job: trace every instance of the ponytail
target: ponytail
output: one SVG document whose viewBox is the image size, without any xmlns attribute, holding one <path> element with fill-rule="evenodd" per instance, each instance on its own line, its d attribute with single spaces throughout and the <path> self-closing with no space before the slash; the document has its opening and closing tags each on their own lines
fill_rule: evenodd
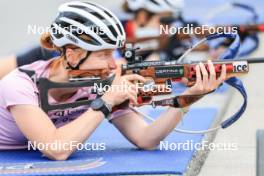
<svg viewBox="0 0 264 176">
<path fill-rule="evenodd" d="M 50 50 L 57 51 L 61 52 L 62 50 L 62 48 L 56 47 L 53 43 L 51 39 L 51 36 L 49 32 L 45 32 L 47 33 L 43 33 L 40 38 L 40 43 L 43 48 Z"/>
</svg>

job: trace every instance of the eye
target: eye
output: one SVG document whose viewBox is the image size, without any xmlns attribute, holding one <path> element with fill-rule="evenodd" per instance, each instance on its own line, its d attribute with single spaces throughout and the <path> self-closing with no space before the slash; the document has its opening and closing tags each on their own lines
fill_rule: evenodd
<svg viewBox="0 0 264 176">
<path fill-rule="evenodd" d="M 106 53 L 107 58 L 108 57 L 112 57 L 114 54 L 114 52 L 112 51 L 110 51 Z"/>
</svg>

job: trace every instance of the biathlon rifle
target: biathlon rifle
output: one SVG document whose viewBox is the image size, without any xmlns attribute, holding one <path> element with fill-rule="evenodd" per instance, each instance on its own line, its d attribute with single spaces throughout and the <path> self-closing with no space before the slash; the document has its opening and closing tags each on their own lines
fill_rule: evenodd
<svg viewBox="0 0 264 176">
<path fill-rule="evenodd" d="M 122 75 L 137 74 L 145 77 L 147 81 L 145 83 L 139 90 L 138 97 L 138 102 L 139 106 L 146 105 L 150 105 L 154 108 L 158 106 L 168 106 L 181 108 L 189 106 L 204 96 L 206 94 L 198 95 L 179 95 L 169 98 L 161 99 L 157 100 L 153 100 L 153 96 L 168 94 L 172 94 L 171 89 L 167 89 L 168 87 L 172 88 L 172 83 L 182 81 L 183 78 L 187 78 L 188 82 L 187 86 L 191 86 L 195 84 L 196 80 L 196 72 L 195 67 L 200 62 L 179 63 L 176 61 L 142 61 L 140 57 L 136 55 L 136 49 L 133 49 L 131 44 L 125 52 L 125 56 L 130 62 L 122 65 L 121 69 Z M 240 109 L 236 113 L 226 120 L 222 122 L 220 126 L 216 128 L 208 130 L 207 131 L 215 130 L 219 128 L 225 128 L 231 125 L 241 117 L 245 110 L 247 106 L 247 94 L 242 82 L 235 77 L 238 76 L 243 75 L 248 73 L 250 64 L 259 63 L 264 63 L 264 58 L 237 59 L 233 60 L 228 58 L 236 52 L 227 52 L 232 54 L 228 56 L 228 54 L 223 54 L 222 60 L 213 61 L 217 79 L 220 76 L 222 69 L 223 64 L 227 65 L 226 66 L 227 77 L 230 78 L 224 82 L 237 90 L 238 90 L 243 97 L 244 101 Z M 203 62 L 208 72 L 209 70 L 207 62 Z M 233 49 L 238 47 L 232 47 Z"/>
<path fill-rule="evenodd" d="M 176 102 L 167 99 L 165 100 L 154 101 L 148 102 L 152 97 L 156 95 L 171 94 L 171 88 L 173 82 L 181 82 L 184 77 L 188 80 L 187 86 L 193 86 L 196 81 L 196 73 L 195 66 L 200 62 L 195 62 L 180 64 L 176 61 L 142 61 L 139 56 L 136 56 L 135 51 L 137 49 L 132 50 L 130 46 L 126 51 L 125 56 L 129 57 L 130 62 L 121 66 L 122 75 L 135 74 L 141 75 L 147 79 L 146 84 L 140 89 L 138 97 L 138 101 L 139 105 L 144 105 L 148 104 L 154 107 L 159 106 L 170 106 L 183 107 L 188 106 L 196 100 L 202 97 L 203 95 L 182 96 L 178 96 L 180 102 Z M 223 64 L 227 65 L 226 66 L 226 71 L 229 78 L 232 74 L 232 77 L 238 76 L 249 73 L 249 64 L 254 63 L 263 63 L 264 59 L 236 59 L 238 60 L 233 60 L 213 61 L 214 69 L 215 67 L 216 77 L 219 77 L 221 73 Z M 204 62 L 205 67 L 209 72 L 208 64 Z M 131 61 L 131 57 L 134 57 L 134 61 Z"/>
</svg>

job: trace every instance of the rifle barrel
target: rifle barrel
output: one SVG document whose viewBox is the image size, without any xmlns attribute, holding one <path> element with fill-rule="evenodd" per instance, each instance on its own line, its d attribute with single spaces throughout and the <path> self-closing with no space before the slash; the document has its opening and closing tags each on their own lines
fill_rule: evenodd
<svg viewBox="0 0 264 176">
<path fill-rule="evenodd" d="M 178 65 L 177 61 L 142 61 L 144 62 L 139 62 L 124 64 L 122 65 L 122 69 L 128 69 L 143 68 L 151 66 L 153 67 L 158 66 L 169 66 Z M 213 61 L 213 63 L 217 63 L 221 64 L 233 62 L 238 62 L 245 61 L 250 64 L 263 63 L 264 63 L 264 58 L 249 58 L 245 59 L 233 59 L 221 60 Z M 196 62 L 184 63 L 187 64 L 196 64 L 200 63 L 198 62 L 194 61 Z"/>
<path fill-rule="evenodd" d="M 247 59 L 248 63 L 253 63 L 251 64 L 258 63 L 264 63 L 264 58 L 251 58 Z"/>
<path fill-rule="evenodd" d="M 249 58 L 245 59 L 233 59 L 221 60 L 213 61 L 213 63 L 221 63 L 230 62 L 245 61 L 250 64 L 260 63 L 264 63 L 264 58 Z"/>
</svg>

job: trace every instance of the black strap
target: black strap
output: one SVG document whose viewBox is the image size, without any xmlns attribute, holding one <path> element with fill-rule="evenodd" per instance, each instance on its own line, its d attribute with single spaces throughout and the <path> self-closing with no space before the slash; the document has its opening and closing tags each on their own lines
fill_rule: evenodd
<svg viewBox="0 0 264 176">
<path fill-rule="evenodd" d="M 67 69 L 75 70 L 79 70 L 80 65 L 84 63 L 88 58 L 90 55 L 92 53 L 87 51 L 86 56 L 80 60 L 78 64 L 76 66 L 72 66 L 67 60 L 66 56 L 65 54 L 65 58 L 67 62 L 67 67 L 68 65 Z"/>
<path fill-rule="evenodd" d="M 70 103 L 59 104 L 53 105 L 49 104 L 48 97 L 48 93 L 50 89 L 59 88 L 70 88 L 85 87 L 89 87 L 97 85 L 100 87 L 99 85 L 101 84 L 103 86 L 107 85 L 111 85 L 112 81 L 113 81 L 115 76 L 114 75 L 104 80 L 95 80 L 79 81 L 75 82 L 59 83 L 53 82 L 49 80 L 46 78 L 40 78 L 37 85 L 40 93 L 41 107 L 45 112 L 47 112 L 53 110 L 61 109 L 74 108 L 85 105 L 90 105 L 92 101 L 90 100 L 83 100 L 77 101 Z M 96 96 L 99 97 L 100 95 L 95 91 Z"/>
</svg>

